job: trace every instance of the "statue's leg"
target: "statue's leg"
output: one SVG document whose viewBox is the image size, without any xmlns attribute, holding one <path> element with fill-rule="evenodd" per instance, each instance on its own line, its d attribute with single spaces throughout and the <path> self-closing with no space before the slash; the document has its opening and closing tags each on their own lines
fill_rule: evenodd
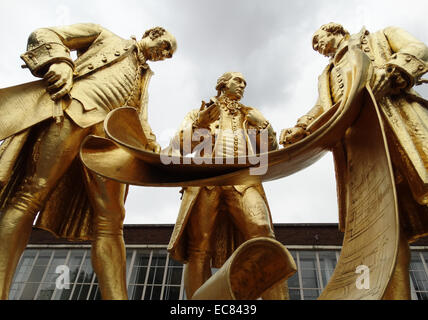
<svg viewBox="0 0 428 320">
<path fill-rule="evenodd" d="M 247 188 L 242 194 L 231 188 L 230 192 L 225 192 L 224 200 L 226 201 L 227 207 L 231 215 L 235 225 L 242 233 L 247 240 L 258 237 L 266 237 L 275 238 L 274 232 L 271 225 L 270 217 L 268 208 L 264 199 L 258 190 L 254 187 Z"/>
<path fill-rule="evenodd" d="M 396 265 L 391 277 L 390 281 L 382 299 L 385 300 L 411 300 L 410 285 L 409 269 L 410 259 L 410 251 L 408 242 L 406 237 L 404 233 L 400 231 L 400 235 L 399 242 Z"/>
<path fill-rule="evenodd" d="M 94 239 L 92 243 L 92 249 L 91 256 L 93 268 L 97 275 L 102 298 L 106 300 L 124 300 L 128 299 L 126 282 L 126 253 L 123 236 L 123 223 L 125 215 L 124 202 L 126 185 L 107 179 L 85 169 L 86 184 L 91 204 L 94 211 Z"/>
<path fill-rule="evenodd" d="M 16 189 L 15 193 L 0 215 L 0 299 L 7 299 L 12 279 L 19 259 L 27 244 L 35 217 L 59 179 L 68 168 L 78 152 L 81 141 L 88 133 L 88 129 L 81 129 L 66 117 L 61 126 L 52 121 L 35 134 L 39 135 L 33 147 L 33 154 L 28 160 L 25 176 L 21 184 Z"/>
<path fill-rule="evenodd" d="M 212 236 L 218 211 L 220 195 L 220 188 L 216 188 L 209 190 L 205 188 L 201 188 L 201 190 L 190 214 L 189 220 L 186 229 L 188 240 L 188 261 L 184 268 L 184 283 L 187 299 L 191 299 L 194 293 L 211 275 L 211 262 L 212 249 L 211 245 L 212 241 Z"/>
<path fill-rule="evenodd" d="M 247 240 L 258 237 L 266 237 L 275 238 L 274 232 L 272 228 L 268 208 L 264 199 L 258 190 L 254 187 L 248 187 L 241 195 L 238 191 L 234 190 L 227 193 L 225 199 L 235 224 L 243 234 Z M 287 282 L 285 281 L 274 286 L 265 292 L 262 296 L 263 299 L 268 300 L 284 300 L 289 299 Z"/>
</svg>

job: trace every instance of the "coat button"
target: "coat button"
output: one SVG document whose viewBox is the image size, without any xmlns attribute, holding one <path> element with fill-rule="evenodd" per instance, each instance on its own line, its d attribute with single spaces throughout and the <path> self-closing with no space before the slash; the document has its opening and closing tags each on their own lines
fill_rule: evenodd
<svg viewBox="0 0 428 320">
<path fill-rule="evenodd" d="M 366 47 L 364 49 L 365 52 L 370 52 L 370 48 Z"/>
<path fill-rule="evenodd" d="M 120 52 L 118 51 L 116 51 L 115 54 L 115 56 L 120 56 Z"/>
<path fill-rule="evenodd" d="M 409 62 L 413 59 L 409 56 L 407 56 L 405 59 L 406 62 Z"/>
<path fill-rule="evenodd" d="M 365 39 L 364 39 L 360 42 L 363 44 L 367 44 L 369 42 Z"/>
<path fill-rule="evenodd" d="M 94 66 L 91 64 L 89 64 L 88 66 L 88 70 L 89 68 L 90 70 L 94 69 Z"/>
<path fill-rule="evenodd" d="M 424 68 L 424 66 L 423 65 L 419 65 L 418 68 L 418 69 L 422 71 Z"/>
<path fill-rule="evenodd" d="M 106 63 L 108 61 L 106 57 L 103 57 L 102 60 L 102 62 Z"/>
<path fill-rule="evenodd" d="M 46 49 L 50 50 L 52 47 L 50 44 L 47 44 L 46 47 Z"/>
</svg>

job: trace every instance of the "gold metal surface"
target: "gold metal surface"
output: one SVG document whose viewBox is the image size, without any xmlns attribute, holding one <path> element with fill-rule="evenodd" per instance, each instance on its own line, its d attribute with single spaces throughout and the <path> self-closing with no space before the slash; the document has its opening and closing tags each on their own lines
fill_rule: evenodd
<svg viewBox="0 0 428 320">
<path fill-rule="evenodd" d="M 288 250 L 276 240 L 269 238 L 255 238 L 242 243 L 236 250 L 216 273 L 205 282 L 205 284 L 196 291 L 192 298 L 194 300 L 251 300 L 259 298 L 264 292 L 276 284 L 284 281 L 293 275 L 297 269 L 294 260 Z"/>
<path fill-rule="evenodd" d="M 377 106 L 367 103 L 363 108 L 357 120 L 348 131 L 344 139 L 345 151 L 347 155 L 345 174 L 348 179 L 346 193 L 342 196 L 346 197 L 347 207 L 346 223 L 342 251 L 334 272 L 328 284 L 318 299 L 381 299 L 394 269 L 398 246 L 398 212 L 392 168 L 388 154 L 386 140 Z M 355 285 L 360 274 L 355 272 L 360 265 L 368 266 L 370 273 L 370 289 L 360 289 Z M 367 102 L 375 101 L 367 98 Z"/>
<path fill-rule="evenodd" d="M 4 115 L 0 123 L 0 139 L 6 139 L 0 149 L 0 180 L 2 184 L 0 192 L 0 299 L 7 299 L 12 279 L 16 266 L 29 238 L 33 223 L 37 216 L 36 227 L 48 230 L 57 236 L 72 240 L 92 240 L 92 263 L 98 279 L 103 299 L 127 299 L 126 278 L 126 258 L 122 230 L 125 213 L 124 204 L 127 185 L 99 176 L 83 166 L 78 157 L 81 143 L 90 134 L 105 136 L 102 123 L 109 111 L 128 104 L 138 110 L 137 118 L 145 134 L 145 148 L 158 152 L 160 148 L 147 122 L 147 95 L 148 83 L 152 73 L 146 61 L 158 61 L 170 58 L 176 49 L 176 40 L 169 32 L 159 27 L 147 30 L 140 41 L 122 39 L 103 27 L 93 24 L 76 24 L 76 25 L 37 29 L 30 35 L 26 52 L 21 56 L 32 74 L 45 79 L 0 90 L 0 109 Z M 71 50 L 76 50 L 78 57 L 74 62 L 70 55 Z"/>
<path fill-rule="evenodd" d="M 37 216 L 36 226 L 68 239 L 92 241 L 92 259 L 104 299 L 126 299 L 125 256 L 122 229 L 126 184 L 149 186 L 184 187 L 183 200 L 168 249 L 174 259 L 184 262 L 186 291 L 189 298 L 285 298 L 283 280 L 296 268 L 291 257 L 259 267 L 259 263 L 275 257 L 267 243 L 250 258 L 236 247 L 258 243 L 250 239 L 263 237 L 274 238 L 270 212 L 261 182 L 285 177 L 312 164 L 329 151 L 333 151 L 337 183 L 340 227 L 345 234 L 342 252 L 336 270 L 319 299 L 409 299 L 409 243 L 428 234 L 428 154 L 427 149 L 428 103 L 411 89 L 428 70 L 428 47 L 400 28 L 389 27 L 372 34 L 364 29 L 352 36 L 341 25 L 330 23 L 321 27 L 313 36 L 313 48 L 331 60 L 319 78 L 319 97 L 314 107 L 297 121 L 296 126 L 281 131 L 280 142 L 285 148 L 278 150 L 275 132 L 259 110 L 240 104 L 246 83 L 241 73 L 227 73 L 219 78 L 216 88 L 218 95 L 187 115 L 169 147 L 162 151 L 147 121 L 148 84 L 152 73 L 146 61 L 156 61 L 171 58 L 176 49 L 175 38 L 161 27 L 148 30 L 140 41 L 123 39 L 98 25 L 88 24 L 39 29 L 30 35 L 26 52 L 21 56 L 32 74 L 45 79 L 0 90 L 0 139 L 5 139 L 0 148 L 0 299 L 7 299 L 14 271 L 28 241 L 33 223 Z M 186 138 L 201 129 L 215 142 L 214 153 L 190 156 L 196 145 L 193 140 L 185 151 Z M 370 269 L 370 288 L 361 290 L 356 284 L 359 265 Z M 273 282 L 263 283 L 258 277 L 268 272 Z M 210 266 L 223 268 L 211 279 Z M 75 62 L 69 55 L 73 49 L 79 52 Z M 255 129 L 258 139 L 251 141 L 249 133 Z M 254 265 L 261 272 L 253 274 Z"/>
<path fill-rule="evenodd" d="M 242 165 L 239 157 L 232 158 L 230 165 L 226 160 L 221 165 L 211 164 L 186 164 L 184 155 L 176 155 L 178 164 L 173 162 L 168 165 L 164 165 L 161 160 L 161 155 L 145 151 L 143 143 L 129 137 L 140 137 L 142 131 L 139 124 L 132 121 L 134 111 L 130 109 L 118 109 L 111 112 L 106 120 L 105 125 L 108 135 L 116 144 L 110 141 L 96 137 L 89 138 L 82 144 L 81 159 L 88 168 L 103 176 L 119 181 L 137 185 L 174 187 L 181 186 L 201 186 L 242 184 L 256 182 L 268 181 L 288 176 L 314 163 L 327 152 L 337 143 L 338 137 L 342 137 L 347 129 L 355 119 L 358 114 L 370 63 L 369 59 L 358 50 L 350 52 L 350 59 L 353 59 L 353 67 L 346 71 L 345 87 L 348 93 L 347 97 L 333 108 L 326 111 L 318 122 L 314 123 L 318 129 L 304 139 L 282 149 L 268 152 L 268 168 L 266 173 L 262 175 L 251 175 L 248 168 L 252 166 L 248 159 L 252 155 L 247 155 Z M 112 161 L 107 167 L 103 161 L 103 152 L 107 152 Z M 121 129 L 116 125 L 109 122 L 116 123 L 124 122 L 132 124 L 125 129 Z M 153 172 L 145 175 L 147 164 Z M 121 165 L 125 162 L 130 165 Z"/>
<path fill-rule="evenodd" d="M 226 186 L 223 181 L 222 185 L 211 185 L 204 187 L 191 187 L 183 189 L 183 197 L 176 224 L 171 237 L 168 249 L 172 258 L 185 264 L 184 277 L 186 296 L 190 299 L 193 295 L 211 276 L 211 267 L 221 267 L 241 243 L 250 239 L 262 237 L 274 238 L 271 215 L 262 185 L 258 183 Z M 262 114 L 254 108 L 242 105 L 239 101 L 243 94 L 246 83 L 241 73 L 227 72 L 217 82 L 218 95 L 210 100 L 208 104 L 203 103 L 201 109 L 192 110 L 186 117 L 177 133 L 172 140 L 171 146 L 185 144 L 186 131 L 198 132 L 199 128 L 210 128 L 205 131 L 208 136 L 217 138 L 215 142 L 214 154 L 204 154 L 204 157 L 223 157 L 228 150 L 238 155 L 241 143 L 250 146 L 247 134 L 251 127 L 256 129 L 258 136 L 268 133 L 265 141 L 269 151 L 277 148 L 275 133 Z M 266 270 L 259 269 L 257 276 L 245 267 L 251 265 L 252 258 L 248 257 L 247 263 L 237 263 L 244 268 L 232 267 L 231 286 L 236 298 L 243 299 L 244 286 L 235 282 L 253 276 L 256 281 L 248 283 L 249 292 L 255 293 L 244 297 L 257 298 L 259 292 L 264 299 L 285 299 L 288 295 L 282 272 L 289 272 L 291 265 L 275 274 L 273 282 L 258 282 Z M 222 292 L 212 292 L 222 288 L 221 283 L 218 287 L 215 278 L 211 287 L 207 289 L 211 293 L 203 293 L 201 297 L 224 297 Z M 248 148 L 249 152 L 260 149 L 263 141 L 255 138 L 256 144 Z M 266 246 L 266 250 L 259 253 L 269 255 L 269 246 Z M 176 150 L 186 156 L 185 148 Z M 289 255 L 286 263 L 294 260 Z M 194 153 L 193 146 L 187 152 Z M 241 257 L 238 252 L 236 259 L 239 261 Z M 273 264 L 268 268 L 276 268 Z M 227 131 L 230 127 L 234 130 Z"/>
<path fill-rule="evenodd" d="M 411 89 L 428 70 L 428 47 L 400 28 L 389 27 L 374 33 L 362 29 L 359 33 L 351 35 L 338 24 L 331 23 L 321 27 L 313 36 L 313 46 L 318 52 L 330 58 L 330 62 L 319 78 L 319 98 L 314 107 L 299 119 L 295 127 L 283 130 L 279 139 L 284 149 L 268 152 L 267 172 L 251 177 L 249 161 L 245 161 L 244 168 L 238 166 L 236 157 L 228 164 L 216 167 L 199 167 L 195 164 L 180 165 L 185 158 L 180 158 L 179 164 L 163 165 L 160 156 L 151 155 L 149 160 L 141 147 L 123 138 L 117 140 L 115 131 L 110 132 L 110 136 L 117 144 L 108 145 L 111 153 L 120 148 L 127 152 L 127 162 L 132 160 L 135 165 L 122 169 L 119 157 L 111 170 L 99 166 L 96 159 L 101 149 L 96 150 L 95 146 L 104 142 L 93 141 L 90 159 L 84 145 L 81 155 L 85 164 L 100 174 L 124 182 L 129 181 L 141 185 L 186 186 L 189 193 L 194 187 L 243 184 L 248 179 L 257 179 L 261 182 L 285 177 L 310 165 L 319 159 L 325 152 L 332 151 L 334 156 L 337 185 L 340 229 L 345 232 L 342 255 L 332 278 L 320 299 L 409 299 L 408 263 L 408 243 L 428 234 L 427 202 L 428 192 L 428 155 L 427 151 L 428 103 Z M 372 286 L 367 290 L 360 290 L 355 284 L 357 275 L 355 271 L 359 265 L 369 266 Z M 138 169 L 149 164 L 157 172 L 148 178 L 142 177 Z M 165 181 L 166 171 L 176 179 Z M 179 176 L 181 170 L 186 170 L 186 176 Z M 186 220 L 177 222 L 179 226 L 186 224 Z M 186 210 L 190 210 L 192 204 L 187 204 Z M 119 109 L 116 116 L 121 117 Z M 173 234 L 173 240 L 179 235 Z"/>
<path fill-rule="evenodd" d="M 345 99 L 355 100 L 346 93 L 346 75 L 342 70 L 356 65 L 349 55 L 353 47 L 363 53 L 370 61 L 370 68 L 365 82 L 366 92 L 356 104 L 361 112 L 345 134 L 338 136 L 337 143 L 332 148 L 335 163 L 338 197 L 340 227 L 345 233 L 341 256 L 331 279 L 319 299 L 410 299 L 409 274 L 409 250 L 408 243 L 428 234 L 427 202 L 428 188 L 428 153 L 425 147 L 427 143 L 428 102 L 416 94 L 411 88 L 428 69 L 428 47 L 400 28 L 389 27 L 372 34 L 364 29 L 352 36 L 338 24 L 330 23 L 323 26 L 313 36 L 313 48 L 330 59 L 330 63 L 319 78 L 319 99 L 312 109 L 298 120 L 296 126 L 282 131 L 280 141 L 284 146 L 305 141 L 316 132 L 310 130 L 311 126 L 331 108 Z M 368 267 L 370 278 L 370 288 L 358 288 L 356 270 L 359 265 Z"/>
</svg>

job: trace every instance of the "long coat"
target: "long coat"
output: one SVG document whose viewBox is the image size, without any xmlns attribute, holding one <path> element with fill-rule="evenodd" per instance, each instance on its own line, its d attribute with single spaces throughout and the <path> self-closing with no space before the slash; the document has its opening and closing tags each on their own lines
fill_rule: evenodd
<svg viewBox="0 0 428 320">
<path fill-rule="evenodd" d="M 174 259 L 181 262 L 186 263 L 188 255 L 187 248 L 186 226 L 199 194 L 203 188 L 214 189 L 214 185 L 207 187 L 187 187 L 182 190 L 183 194 L 182 200 L 175 226 L 168 246 L 168 250 Z M 215 246 L 212 258 L 212 267 L 221 267 L 227 259 L 241 243 L 245 240 L 243 236 L 233 224 L 229 217 L 226 208 L 225 212 L 220 212 L 219 214 L 215 232 L 213 232 L 214 239 L 212 239 Z M 199 110 L 195 109 L 187 114 L 171 144 L 175 144 L 175 150 L 179 150 L 182 135 L 186 135 L 185 131 L 192 130 L 194 121 L 197 117 Z M 264 199 L 269 212 L 269 218 L 273 229 L 271 216 L 266 196 L 263 188 L 261 184 L 253 185 L 233 185 L 234 189 L 241 194 L 249 187 L 255 187 L 260 194 Z M 276 139 L 276 134 L 273 132 L 269 137 L 268 147 L 269 151 L 277 149 L 278 147 Z M 216 127 L 218 127 L 218 120 L 210 124 L 210 130 L 213 135 Z M 252 127 L 244 119 L 244 133 Z M 247 139 L 247 145 L 251 147 L 251 142 Z M 252 146 L 251 150 L 256 150 L 257 146 Z M 252 107 L 245 107 L 250 109 Z"/>
<path fill-rule="evenodd" d="M 109 111 L 103 108 L 86 93 L 88 89 L 84 81 L 96 72 L 126 59 L 134 65 L 141 64 L 141 76 L 138 85 L 140 105 L 135 106 L 139 111 L 144 130 L 148 139 L 155 139 L 147 120 L 147 87 L 152 72 L 139 52 L 135 40 L 125 40 L 96 24 L 77 24 L 70 26 L 38 29 L 30 35 L 28 42 L 28 51 L 21 56 L 33 75 L 42 77 L 52 63 L 63 61 L 74 67 L 74 85 L 70 93 L 72 99 L 68 103 L 64 112 L 78 125 L 83 128 L 101 123 Z M 0 147 L 0 182 L 2 186 L 0 193 L 0 210 L 6 206 L 8 199 L 12 197 L 16 188 L 21 182 L 25 166 L 25 160 L 31 153 L 33 143 L 31 132 L 33 126 L 53 116 L 54 103 L 49 96 L 42 81 L 37 81 L 0 90 L 0 110 L 4 116 L 0 121 L 0 139 L 6 139 Z M 73 240 L 88 240 L 92 238 L 93 229 L 92 222 L 93 213 L 85 189 L 80 187 L 84 185 L 81 162 L 77 157 L 48 198 L 36 221 L 36 226 L 48 230 L 57 236 Z M 78 57 L 74 62 L 70 57 L 70 50 L 77 50 Z"/>
<path fill-rule="evenodd" d="M 348 43 L 356 44 L 370 59 L 373 65 L 381 67 L 390 65 L 398 68 L 408 75 L 409 88 L 400 94 L 393 96 L 387 96 L 376 101 L 381 111 L 388 143 L 389 154 L 391 158 L 394 171 L 400 210 L 400 224 L 410 242 L 428 234 L 428 106 L 428 102 L 411 89 L 417 79 L 428 70 L 428 48 L 403 30 L 395 27 L 390 27 L 372 34 L 364 29 L 359 33 L 351 36 Z M 342 58 L 346 59 L 347 46 L 340 49 L 331 62 L 320 75 L 318 85 L 319 96 L 316 105 L 304 116 L 299 119 L 297 123 L 311 119 L 315 119 L 321 114 L 332 107 L 331 84 L 331 74 L 333 66 Z M 346 216 L 346 185 L 345 172 L 340 171 L 345 167 L 346 147 L 338 145 L 333 151 L 335 161 L 339 208 L 339 226 L 344 232 Z"/>
</svg>

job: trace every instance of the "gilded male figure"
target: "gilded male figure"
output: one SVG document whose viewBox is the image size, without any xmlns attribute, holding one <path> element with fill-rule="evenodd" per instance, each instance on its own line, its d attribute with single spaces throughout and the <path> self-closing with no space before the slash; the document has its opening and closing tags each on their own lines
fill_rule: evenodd
<svg viewBox="0 0 428 320">
<path fill-rule="evenodd" d="M 219 268 L 242 242 L 255 237 L 267 237 L 274 238 L 274 234 L 271 217 L 266 197 L 261 184 L 246 185 L 195 187 L 188 187 L 184 189 L 181 207 L 168 249 L 173 259 L 185 263 L 184 276 L 186 295 L 189 300 L 198 288 L 211 276 L 211 267 Z M 216 88 L 218 95 L 212 98 L 207 104 L 203 103 L 201 109 L 192 110 L 185 118 L 175 138 L 176 145 L 184 145 L 183 137 L 190 137 L 200 131 L 202 136 L 207 133 L 209 137 L 213 138 L 214 145 L 212 154 L 202 154 L 206 157 L 231 157 L 243 155 L 247 152 L 255 155 L 260 149 L 260 143 L 267 143 L 267 151 L 278 149 L 276 134 L 269 123 L 257 109 L 243 105 L 239 102 L 244 93 L 246 82 L 242 74 L 237 72 L 227 72 L 218 79 Z M 285 283 L 281 283 L 262 296 L 266 298 L 285 299 L 286 293 Z M 264 134 L 265 141 L 258 139 L 256 144 L 252 143 L 249 138 L 248 133 L 252 128 L 259 138 Z M 187 152 L 194 152 L 197 143 L 193 142 L 192 150 Z"/>
<path fill-rule="evenodd" d="M 352 47 L 361 49 L 371 61 L 372 68 L 368 81 L 381 113 L 391 159 L 398 198 L 400 225 L 400 239 L 396 267 L 384 295 L 384 299 L 410 299 L 409 275 L 408 270 L 410 256 L 408 243 L 428 234 L 428 102 L 420 97 L 412 88 L 428 70 L 428 47 L 405 31 L 396 27 L 389 27 L 374 33 L 363 29 L 359 34 L 350 35 L 340 24 L 330 23 L 320 27 L 314 34 L 312 43 L 314 50 L 330 58 L 330 62 L 319 78 L 318 90 L 319 96 L 317 103 L 307 114 L 299 118 L 295 127 L 281 131 L 280 143 L 285 146 L 298 141 L 309 135 L 308 126 L 335 104 L 348 97 L 344 89 L 344 81 L 342 71 L 350 61 L 346 52 Z M 344 194 L 346 178 L 341 170 L 345 166 L 346 152 L 346 142 L 341 142 L 333 151 L 338 181 L 338 194 Z M 338 221 L 343 226 L 346 218 L 341 214 Z"/>
<path fill-rule="evenodd" d="M 77 24 L 75 25 L 38 29 L 29 36 L 27 51 L 21 57 L 33 75 L 44 78 L 45 84 L 40 81 L 1 90 L 1 110 L 18 110 L 13 113 L 16 125 L 13 131 L 0 132 L 2 137 L 8 136 L 1 147 L 0 161 L 2 186 L 0 197 L 0 299 L 7 299 L 13 275 L 20 257 L 26 246 L 37 214 L 36 226 L 51 232 L 56 236 L 74 240 L 92 240 L 92 263 L 98 278 L 103 299 L 127 299 L 126 278 L 126 257 L 122 229 L 125 212 L 124 205 L 127 186 L 101 177 L 84 169 L 78 157 L 80 144 L 88 134 L 104 136 L 103 121 L 110 110 L 126 105 L 137 108 L 148 140 L 147 149 L 157 151 L 161 150 L 147 122 L 147 85 L 152 72 L 146 62 L 171 58 L 176 48 L 176 39 L 163 28 L 157 27 L 146 31 L 141 40 L 121 38 L 103 27 L 93 24 Z M 73 50 L 77 50 L 77 58 L 74 62 L 69 54 Z M 33 119 L 28 119 L 27 114 L 34 114 Z M 31 105 L 27 102 L 36 97 Z"/>
</svg>

